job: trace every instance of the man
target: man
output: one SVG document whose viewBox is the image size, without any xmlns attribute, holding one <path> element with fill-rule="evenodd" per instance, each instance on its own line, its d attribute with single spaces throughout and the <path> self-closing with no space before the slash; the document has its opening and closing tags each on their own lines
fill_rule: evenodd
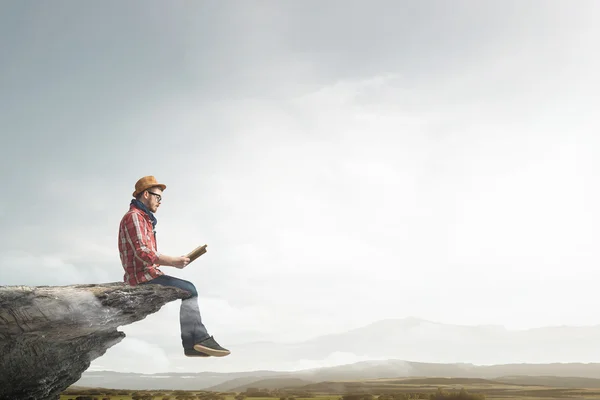
<svg viewBox="0 0 600 400">
<path fill-rule="evenodd" d="M 158 268 L 162 266 L 170 266 L 180 269 L 184 268 L 190 262 L 189 258 L 183 256 L 177 257 L 165 255 L 157 251 L 155 226 L 157 222 L 154 214 L 159 208 L 166 185 L 157 182 L 154 176 L 146 176 L 141 178 L 136 182 L 130 207 L 121 220 L 119 228 L 118 245 L 122 265 L 125 271 L 124 276 L 124 282 L 132 286 L 146 284 L 157 284 L 176 287 L 190 292 L 193 296 L 182 301 L 180 311 L 180 321 L 181 337 L 185 355 L 190 357 L 229 356 L 230 351 L 220 346 L 207 331 L 201 319 L 198 303 L 198 294 L 194 285 L 188 281 L 167 275 Z"/>
</svg>

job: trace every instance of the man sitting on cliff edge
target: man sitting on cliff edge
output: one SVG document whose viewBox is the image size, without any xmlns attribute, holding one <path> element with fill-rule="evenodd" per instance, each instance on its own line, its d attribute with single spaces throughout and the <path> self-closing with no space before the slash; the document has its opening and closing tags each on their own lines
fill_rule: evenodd
<svg viewBox="0 0 600 400">
<path fill-rule="evenodd" d="M 155 226 L 157 221 L 154 215 L 161 203 L 163 192 L 167 186 L 157 182 L 154 176 L 146 176 L 141 178 L 136 182 L 130 207 L 123 217 L 119 225 L 118 246 L 122 265 L 125 271 L 124 276 L 124 282 L 132 286 L 143 284 L 156 284 L 175 287 L 191 292 L 192 297 L 182 300 L 180 311 L 180 321 L 181 337 L 185 355 L 201 357 L 215 356 L 220 357 L 229 355 L 230 351 L 220 346 L 208 332 L 201 319 L 198 303 L 198 294 L 195 286 L 191 282 L 167 275 L 158 268 L 162 265 L 182 269 L 190 262 L 189 258 L 183 256 L 177 257 L 162 254 L 157 251 Z"/>
</svg>

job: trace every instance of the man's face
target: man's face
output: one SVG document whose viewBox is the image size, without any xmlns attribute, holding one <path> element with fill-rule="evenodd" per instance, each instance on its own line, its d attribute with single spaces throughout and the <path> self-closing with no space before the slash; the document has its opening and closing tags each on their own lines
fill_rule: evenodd
<svg viewBox="0 0 600 400">
<path fill-rule="evenodd" d="M 152 188 L 147 190 L 145 196 L 147 196 L 147 206 L 151 212 L 155 213 L 157 210 L 160 204 L 162 197 L 162 190 L 159 188 Z"/>
</svg>

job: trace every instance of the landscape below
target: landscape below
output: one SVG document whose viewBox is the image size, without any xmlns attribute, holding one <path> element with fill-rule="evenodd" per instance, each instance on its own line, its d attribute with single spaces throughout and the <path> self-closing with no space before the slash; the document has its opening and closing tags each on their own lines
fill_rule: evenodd
<svg viewBox="0 0 600 400">
<path fill-rule="evenodd" d="M 227 373 L 202 372 L 198 373 L 141 374 L 106 371 L 86 372 L 77 384 L 61 394 L 61 400 L 181 400 L 185 399 L 204 400 L 393 400 L 416 399 L 550 399 L 600 399 L 600 364 L 589 363 L 517 364 L 478 366 L 467 364 L 447 364 L 423 363 L 400 360 L 378 360 L 331 367 L 288 372 L 276 371 L 255 371 Z M 400 376 L 400 371 L 411 372 L 413 376 Z"/>
<path fill-rule="evenodd" d="M 422 377 L 344 381 L 327 381 L 306 385 L 285 385 L 283 378 L 278 386 L 275 379 L 263 383 L 280 388 L 269 388 L 253 385 L 242 390 L 225 392 L 204 390 L 136 390 L 72 387 L 63 392 L 60 397 L 61 400 L 275 400 L 396 400 L 419 399 L 451 399 L 472 400 L 495 399 L 600 399 L 600 382 L 595 382 L 596 388 L 575 387 L 581 378 L 557 377 L 532 377 L 522 376 L 493 380 L 474 378 L 460 378 Z"/>
</svg>

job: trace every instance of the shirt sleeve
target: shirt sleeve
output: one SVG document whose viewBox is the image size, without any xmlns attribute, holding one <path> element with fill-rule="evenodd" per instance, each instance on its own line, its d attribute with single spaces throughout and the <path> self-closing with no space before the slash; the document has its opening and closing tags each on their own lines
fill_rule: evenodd
<svg viewBox="0 0 600 400">
<path fill-rule="evenodd" d="M 135 257 L 146 263 L 152 264 L 156 264 L 158 260 L 159 254 L 155 251 L 147 240 L 148 234 L 147 224 L 139 214 L 130 212 L 125 223 L 125 231 L 127 240 L 133 248 L 135 253 Z"/>
</svg>

